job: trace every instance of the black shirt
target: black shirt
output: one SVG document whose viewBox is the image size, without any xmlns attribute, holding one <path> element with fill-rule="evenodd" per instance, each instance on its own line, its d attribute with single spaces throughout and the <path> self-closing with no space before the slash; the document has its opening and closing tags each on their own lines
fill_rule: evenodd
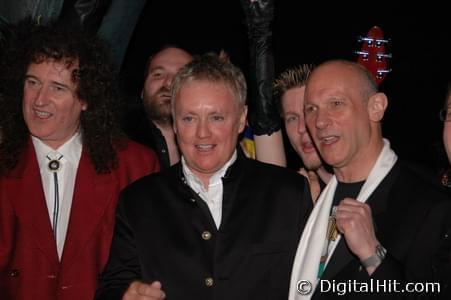
<svg viewBox="0 0 451 300">
<path fill-rule="evenodd" d="M 147 118 L 142 101 L 140 101 L 129 108 L 123 120 L 123 129 L 129 138 L 137 142 L 153 149 L 156 153 L 159 159 L 160 165 L 160 169 L 162 170 L 170 167 L 169 151 L 164 137 L 161 132 L 152 121 Z"/>
<path fill-rule="evenodd" d="M 360 181 L 358 182 L 349 183 L 339 182 L 337 183 L 337 187 L 334 196 L 333 202 L 333 206 L 337 206 L 344 198 L 351 198 L 356 199 L 365 181 Z"/>
</svg>

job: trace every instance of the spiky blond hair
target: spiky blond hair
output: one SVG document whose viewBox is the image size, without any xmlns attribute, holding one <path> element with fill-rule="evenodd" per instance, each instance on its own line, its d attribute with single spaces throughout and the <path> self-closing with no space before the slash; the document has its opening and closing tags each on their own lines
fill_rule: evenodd
<svg viewBox="0 0 451 300">
<path fill-rule="evenodd" d="M 291 68 L 286 70 L 282 73 L 279 76 L 274 82 L 273 87 L 274 91 L 274 95 L 280 98 L 286 91 L 294 87 L 301 87 L 305 85 L 308 78 L 313 69 L 313 65 L 309 64 L 302 64 L 298 66 L 293 68 Z"/>
</svg>

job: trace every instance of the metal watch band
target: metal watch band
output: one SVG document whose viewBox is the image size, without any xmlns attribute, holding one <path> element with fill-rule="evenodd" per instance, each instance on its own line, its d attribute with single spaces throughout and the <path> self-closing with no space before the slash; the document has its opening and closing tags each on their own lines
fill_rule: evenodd
<svg viewBox="0 0 451 300">
<path fill-rule="evenodd" d="M 379 244 L 376 247 L 375 253 L 369 257 L 361 261 L 362 266 L 366 268 L 373 266 L 378 266 L 384 259 L 386 255 L 387 251 L 384 247 Z"/>
</svg>

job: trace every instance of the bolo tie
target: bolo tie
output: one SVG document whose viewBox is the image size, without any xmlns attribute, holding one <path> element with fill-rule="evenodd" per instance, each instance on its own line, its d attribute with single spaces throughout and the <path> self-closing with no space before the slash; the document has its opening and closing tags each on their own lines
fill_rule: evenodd
<svg viewBox="0 0 451 300">
<path fill-rule="evenodd" d="M 58 158 L 54 159 L 50 158 L 47 154 L 47 159 L 49 159 L 48 165 L 48 169 L 53 173 L 54 185 L 54 202 L 52 218 L 53 232 L 55 240 L 56 242 L 57 240 L 57 231 L 58 219 L 60 202 L 59 199 L 59 195 L 58 178 L 57 173 L 60 169 L 61 165 L 60 161 L 63 156 L 64 155 L 60 155 Z"/>
</svg>

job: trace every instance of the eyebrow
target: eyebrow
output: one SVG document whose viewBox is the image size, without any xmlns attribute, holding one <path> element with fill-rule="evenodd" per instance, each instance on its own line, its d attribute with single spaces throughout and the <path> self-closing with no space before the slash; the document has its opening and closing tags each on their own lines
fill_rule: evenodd
<svg viewBox="0 0 451 300">
<path fill-rule="evenodd" d="M 55 81 L 51 81 L 51 83 L 61 87 L 67 88 L 68 90 L 72 91 L 72 89 L 69 85 L 59 82 Z M 32 78 L 40 82 L 42 82 L 37 76 L 29 74 L 26 74 L 25 77 L 25 79 Z"/>
<path fill-rule="evenodd" d="M 210 112 L 207 114 L 208 116 L 220 114 L 222 115 L 226 115 L 228 113 L 223 111 L 216 111 L 218 110 Z M 189 114 L 192 115 L 200 115 L 200 114 L 194 111 L 190 110 L 188 111 L 182 112 L 183 115 Z"/>
<path fill-rule="evenodd" d="M 165 70 L 165 68 L 161 66 L 154 66 L 156 67 L 152 67 L 149 69 L 149 73 L 159 70 Z"/>
<path fill-rule="evenodd" d="M 290 111 L 292 110 L 284 112 L 283 111 L 283 115 L 299 115 L 299 113 L 298 112 Z"/>
<path fill-rule="evenodd" d="M 72 88 L 69 86 L 65 84 L 59 82 L 53 81 L 52 82 L 52 83 L 58 86 L 63 87 L 71 91 L 72 91 Z"/>
<path fill-rule="evenodd" d="M 25 77 L 25 79 L 32 78 L 38 80 L 39 80 L 36 76 L 28 74 L 26 74 Z"/>
</svg>

